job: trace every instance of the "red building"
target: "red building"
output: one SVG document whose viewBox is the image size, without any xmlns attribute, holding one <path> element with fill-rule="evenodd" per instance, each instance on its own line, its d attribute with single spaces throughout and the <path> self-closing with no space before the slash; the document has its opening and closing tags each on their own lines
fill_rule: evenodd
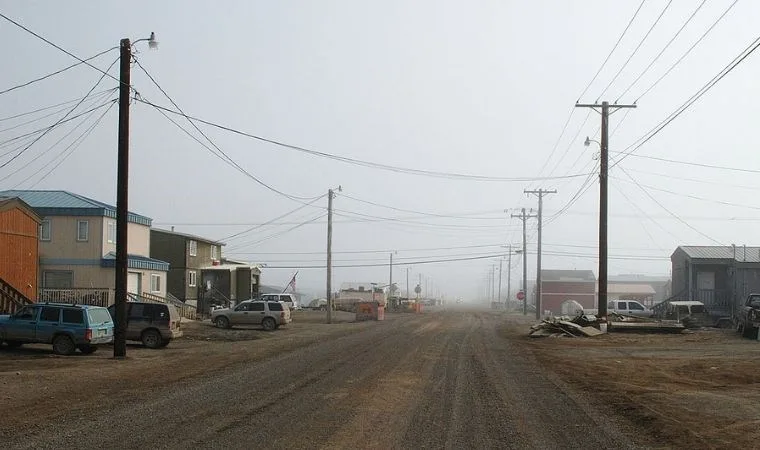
<svg viewBox="0 0 760 450">
<path fill-rule="evenodd" d="M 40 218 L 28 205 L 18 198 L 6 198 L 0 197 L 0 309 L 8 310 L 16 297 L 20 294 L 29 300 L 37 299 L 39 269 L 38 240 L 38 230 L 40 223 Z"/>
<path fill-rule="evenodd" d="M 591 309 L 596 308 L 596 279 L 594 273 L 589 270 L 542 270 L 541 291 L 541 307 L 542 311 L 550 311 L 556 314 L 561 313 L 561 306 L 564 301 L 573 300 L 581 304 L 584 309 Z"/>
</svg>

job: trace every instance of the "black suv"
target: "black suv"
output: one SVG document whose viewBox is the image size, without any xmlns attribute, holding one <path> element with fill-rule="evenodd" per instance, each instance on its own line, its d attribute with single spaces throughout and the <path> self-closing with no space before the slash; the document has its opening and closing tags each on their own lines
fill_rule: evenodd
<svg viewBox="0 0 760 450">
<path fill-rule="evenodd" d="M 126 304 L 127 310 L 127 323 L 126 340 L 141 341 L 147 348 L 161 348 L 167 346 L 172 339 L 183 336 L 180 327 L 180 317 L 175 307 L 169 304 L 145 302 L 129 302 Z M 116 323 L 115 305 L 111 305 L 108 310 Z"/>
</svg>

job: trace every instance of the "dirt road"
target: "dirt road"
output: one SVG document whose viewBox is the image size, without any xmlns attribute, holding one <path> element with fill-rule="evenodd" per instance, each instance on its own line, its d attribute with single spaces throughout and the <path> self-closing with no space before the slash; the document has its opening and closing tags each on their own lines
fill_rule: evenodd
<svg viewBox="0 0 760 450">
<path fill-rule="evenodd" d="M 631 433 L 593 413 L 593 408 L 540 369 L 528 350 L 503 336 L 506 317 L 498 313 L 451 311 L 414 315 L 405 315 L 355 328 L 348 333 L 259 354 L 244 349 L 261 345 L 260 340 L 219 344 L 236 350 L 227 352 L 228 364 L 223 370 L 201 370 L 206 363 L 199 359 L 192 375 L 166 383 L 155 373 L 130 374 L 140 385 L 126 396 L 100 397 L 98 403 L 77 404 L 76 400 L 55 405 L 65 411 L 42 422 L 16 423 L 11 430 L 0 425 L 1 448 L 65 448 L 85 443 L 105 448 L 413 448 L 629 448 Z M 81 380 L 82 385 L 95 384 L 90 389 L 107 390 L 103 380 Z"/>
</svg>

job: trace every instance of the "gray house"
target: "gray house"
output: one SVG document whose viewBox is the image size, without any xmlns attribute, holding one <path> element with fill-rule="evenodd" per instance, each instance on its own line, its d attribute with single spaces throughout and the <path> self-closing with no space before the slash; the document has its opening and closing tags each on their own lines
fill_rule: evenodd
<svg viewBox="0 0 760 450">
<path fill-rule="evenodd" d="M 734 246 L 679 246 L 671 256 L 672 268 L 672 298 L 679 300 L 695 300 L 703 302 L 713 315 L 733 316 L 746 295 L 753 292 L 760 292 L 760 247 Z"/>
<path fill-rule="evenodd" d="M 151 244 L 150 251 L 151 257 L 170 262 L 170 267 L 167 277 L 167 292 L 187 303 L 197 306 L 198 299 L 202 297 L 202 270 L 220 263 L 221 257 L 221 247 L 225 245 L 224 243 L 189 234 L 152 228 L 150 232 Z"/>
</svg>

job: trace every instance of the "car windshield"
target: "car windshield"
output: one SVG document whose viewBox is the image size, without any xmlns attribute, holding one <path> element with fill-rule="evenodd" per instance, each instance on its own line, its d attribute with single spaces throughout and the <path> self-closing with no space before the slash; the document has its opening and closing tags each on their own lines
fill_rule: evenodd
<svg viewBox="0 0 760 450">
<path fill-rule="evenodd" d="M 111 316 L 107 309 L 103 308 L 92 308 L 88 309 L 88 313 L 89 321 L 91 325 L 98 325 L 107 323 L 112 322 Z"/>
</svg>

